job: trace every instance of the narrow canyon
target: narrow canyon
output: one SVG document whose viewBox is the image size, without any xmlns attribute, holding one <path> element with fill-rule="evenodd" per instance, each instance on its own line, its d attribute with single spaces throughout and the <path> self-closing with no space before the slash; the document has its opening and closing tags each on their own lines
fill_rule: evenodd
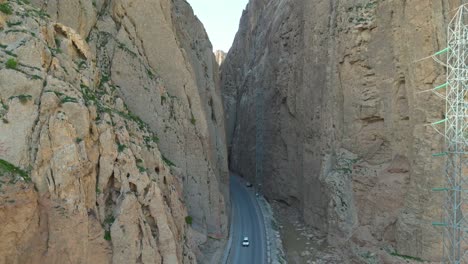
<svg viewBox="0 0 468 264">
<path fill-rule="evenodd" d="M 263 264 L 231 262 L 233 232 L 236 205 L 232 204 L 232 174 L 239 175 L 247 193 L 251 193 L 265 225 L 267 240 L 266 263 L 400 263 L 442 260 L 442 230 L 430 224 L 441 219 L 443 196 L 430 190 L 444 185 L 443 171 L 444 159 L 431 155 L 444 151 L 444 138 L 428 124 L 445 118 L 445 102 L 432 93 L 421 93 L 446 82 L 446 68 L 431 59 L 421 60 L 446 47 L 448 24 L 462 0 L 250 0 L 243 12 L 231 50 L 215 52 L 203 25 L 186 0 L 0 0 L 0 264 L 47 263 L 112 263 L 116 264 L 205 263 Z"/>
</svg>

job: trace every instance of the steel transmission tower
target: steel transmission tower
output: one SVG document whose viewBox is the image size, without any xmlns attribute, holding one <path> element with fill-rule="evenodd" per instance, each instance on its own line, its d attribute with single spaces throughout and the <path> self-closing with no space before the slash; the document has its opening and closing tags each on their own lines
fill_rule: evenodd
<svg viewBox="0 0 468 264">
<path fill-rule="evenodd" d="M 464 217 L 468 212 L 468 96 L 468 5 L 462 5 L 458 10 L 455 16 L 449 23 L 447 38 L 448 43 L 447 48 L 434 54 L 434 58 L 439 61 L 436 56 L 445 53 L 447 57 L 446 67 L 447 71 L 447 82 L 433 89 L 436 94 L 441 96 L 439 89 L 445 88 L 446 110 L 445 119 L 431 124 L 435 127 L 445 122 L 445 136 L 445 151 L 434 156 L 445 156 L 445 173 L 446 179 L 444 187 L 433 190 L 446 192 L 443 211 L 443 222 L 433 224 L 443 227 L 443 262 L 453 264 L 468 263 L 468 217 Z"/>
</svg>

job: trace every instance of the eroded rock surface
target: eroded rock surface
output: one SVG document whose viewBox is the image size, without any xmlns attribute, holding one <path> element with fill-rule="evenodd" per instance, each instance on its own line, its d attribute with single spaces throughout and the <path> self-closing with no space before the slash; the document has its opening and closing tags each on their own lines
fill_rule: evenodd
<svg viewBox="0 0 468 264">
<path fill-rule="evenodd" d="M 226 236 L 228 208 L 227 167 L 222 106 L 218 86 L 217 65 L 205 32 L 185 1 L 31 1 L 35 8 L 19 0 L 8 2 L 12 9 L 11 14 L 0 13 L 0 86 L 0 178 L 1 182 L 0 193 L 0 263 L 202 263 L 217 262 L 221 254 Z"/>
<path fill-rule="evenodd" d="M 227 54 L 223 51 L 222 50 L 218 50 L 216 51 L 215 52 L 215 57 L 218 64 L 219 65 L 221 65 L 224 61 L 226 57 Z"/>
<path fill-rule="evenodd" d="M 443 119 L 445 103 L 430 93 L 417 93 L 444 83 L 445 69 L 431 60 L 414 62 L 444 48 L 446 24 L 461 1 L 388 1 L 366 0 L 338 1 L 273 1 L 251 0 L 242 18 L 239 32 L 221 70 L 230 168 L 254 182 L 261 183 L 266 196 L 300 209 L 304 221 L 328 235 L 327 242 L 333 245 L 349 245 L 350 241 L 359 247 L 387 248 L 389 252 L 435 260 L 439 259 L 441 252 L 441 232 L 430 225 L 439 218 L 442 197 L 429 190 L 442 184 L 442 160 L 434 158 L 430 154 L 440 152 L 443 146 L 442 137 L 426 124 Z M 367 255 L 357 250 L 356 255 L 365 259 Z"/>
</svg>

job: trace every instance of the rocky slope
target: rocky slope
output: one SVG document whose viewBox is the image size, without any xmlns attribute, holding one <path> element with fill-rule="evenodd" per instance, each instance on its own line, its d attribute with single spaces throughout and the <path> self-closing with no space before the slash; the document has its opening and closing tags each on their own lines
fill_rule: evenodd
<svg viewBox="0 0 468 264">
<path fill-rule="evenodd" d="M 210 43 L 200 22 L 195 18 L 189 5 L 184 1 L 149 0 L 145 1 L 44 1 L 38 0 L 28 1 L 0 1 L 0 153 L 0 237 L 0 263 L 207 263 L 219 259 L 226 234 L 228 207 L 227 168 L 222 107 L 218 84 L 217 67 Z"/>
<path fill-rule="evenodd" d="M 446 24 L 461 1 L 437 1 L 369 0 L 329 1 L 281 0 L 277 1 L 251 0 L 243 16 L 234 44 L 222 66 L 222 89 L 226 119 L 226 129 L 231 169 L 252 181 L 263 185 L 263 190 L 268 198 L 281 201 L 300 210 L 304 220 L 309 224 L 327 234 L 328 243 L 334 245 L 349 245 L 352 241 L 358 259 L 380 257 L 366 254 L 363 248 L 384 248 L 399 254 L 437 260 L 441 255 L 440 232 L 430 225 L 431 221 L 440 219 L 441 196 L 429 190 L 442 184 L 442 160 L 432 158 L 431 153 L 442 151 L 443 139 L 427 124 L 443 118 L 445 103 L 431 93 L 417 93 L 445 82 L 444 68 L 430 60 L 414 62 L 444 48 Z"/>
<path fill-rule="evenodd" d="M 218 50 L 216 51 L 215 52 L 215 57 L 218 64 L 219 65 L 221 65 L 224 61 L 226 57 L 227 54 L 223 51 L 222 50 Z"/>
</svg>

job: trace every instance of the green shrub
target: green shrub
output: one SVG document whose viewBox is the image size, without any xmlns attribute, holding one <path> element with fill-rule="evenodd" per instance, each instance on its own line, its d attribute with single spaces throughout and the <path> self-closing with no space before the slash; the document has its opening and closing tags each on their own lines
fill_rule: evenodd
<svg viewBox="0 0 468 264">
<path fill-rule="evenodd" d="M 22 21 L 14 22 L 7 21 L 7 26 L 9 27 L 18 26 L 16 25 L 21 25 L 22 23 Z"/>
<path fill-rule="evenodd" d="M 417 261 L 418 262 L 423 262 L 424 260 L 418 257 L 417 257 L 406 255 L 399 254 L 397 251 L 389 253 L 393 256 L 396 256 L 404 259 Z"/>
<path fill-rule="evenodd" d="M 104 235 L 104 239 L 108 241 L 112 240 L 111 239 L 111 234 L 109 230 L 106 230 Z"/>
<path fill-rule="evenodd" d="M 68 102 L 73 103 L 78 103 L 78 99 L 72 97 L 66 96 L 61 99 L 61 104 L 68 103 Z"/>
<path fill-rule="evenodd" d="M 3 3 L 1 4 L 0 5 L 0 12 L 5 13 L 3 14 L 11 15 L 13 12 L 13 10 L 9 3 Z"/>
<path fill-rule="evenodd" d="M 161 155 L 162 157 L 163 162 L 167 165 L 170 166 L 175 166 L 175 164 L 170 160 L 163 155 Z"/>
<path fill-rule="evenodd" d="M 31 95 L 23 94 L 21 95 L 13 96 L 9 98 L 10 100 L 15 98 L 19 98 L 18 99 L 22 104 L 26 104 L 29 100 L 32 100 L 32 96 Z"/>
<path fill-rule="evenodd" d="M 137 165 L 138 169 L 139 169 L 140 173 L 143 173 L 147 171 L 148 170 L 144 167 L 139 165 Z"/>
<path fill-rule="evenodd" d="M 124 151 L 126 147 L 124 144 L 118 144 L 118 151 L 119 153 Z"/>
<path fill-rule="evenodd" d="M 6 68 L 11 69 L 16 69 L 18 64 L 18 62 L 13 58 L 11 58 L 7 60 L 6 64 Z"/>
<path fill-rule="evenodd" d="M 193 219 L 191 216 L 187 216 L 186 218 L 185 216 L 185 222 L 190 225 L 192 225 Z"/>
<path fill-rule="evenodd" d="M 32 180 L 31 179 L 27 172 L 6 161 L 2 159 L 0 159 L 0 176 L 3 176 L 5 173 L 9 173 L 13 174 L 18 175 L 23 178 L 26 182 L 30 182 Z"/>
<path fill-rule="evenodd" d="M 115 221 L 115 217 L 112 215 L 108 216 L 105 220 L 105 223 L 110 224 L 111 224 Z"/>
</svg>

